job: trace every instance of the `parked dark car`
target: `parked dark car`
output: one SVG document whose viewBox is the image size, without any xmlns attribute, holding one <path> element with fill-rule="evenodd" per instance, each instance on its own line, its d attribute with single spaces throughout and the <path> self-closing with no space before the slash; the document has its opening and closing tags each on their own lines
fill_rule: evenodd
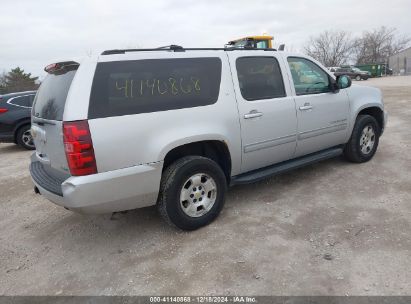
<svg viewBox="0 0 411 304">
<path fill-rule="evenodd" d="M 13 142 L 21 146 L 26 149 L 31 150 L 35 148 L 30 130 L 31 128 L 31 109 L 36 92 L 37 91 L 29 91 L 25 92 L 22 92 L 0 95 L 0 142 Z"/>
<path fill-rule="evenodd" d="M 383 73 L 388 76 L 392 76 L 393 74 L 393 69 L 390 68 L 384 65 L 383 68 Z"/>
<path fill-rule="evenodd" d="M 334 73 L 335 76 L 346 75 L 353 79 L 360 80 L 367 80 L 371 76 L 369 72 L 360 70 L 360 69 L 353 67 L 340 67 L 342 68 L 338 68 Z"/>
</svg>

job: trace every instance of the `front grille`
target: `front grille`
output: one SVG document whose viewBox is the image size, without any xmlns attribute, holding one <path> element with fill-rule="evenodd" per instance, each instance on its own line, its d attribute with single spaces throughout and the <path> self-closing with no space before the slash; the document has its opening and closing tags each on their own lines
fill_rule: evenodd
<svg viewBox="0 0 411 304">
<path fill-rule="evenodd" d="M 32 177 L 35 182 L 39 184 L 41 187 L 50 192 L 59 196 L 63 196 L 61 185 L 64 181 L 65 180 L 55 176 L 51 176 L 44 168 L 42 163 L 37 161 L 38 162 L 32 162 L 30 165 L 30 172 Z"/>
</svg>

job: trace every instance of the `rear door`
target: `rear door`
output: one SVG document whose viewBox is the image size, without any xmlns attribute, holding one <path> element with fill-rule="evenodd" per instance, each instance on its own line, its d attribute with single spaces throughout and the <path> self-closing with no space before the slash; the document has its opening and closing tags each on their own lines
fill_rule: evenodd
<svg viewBox="0 0 411 304">
<path fill-rule="evenodd" d="M 67 96 L 74 76 L 79 65 L 68 65 L 48 74 L 42 83 L 37 93 L 33 103 L 32 114 L 32 133 L 36 149 L 36 158 L 47 168 L 53 169 L 65 173 L 69 173 L 63 142 L 62 127 L 63 114 Z"/>
<path fill-rule="evenodd" d="M 286 69 L 280 56 L 274 52 L 252 50 L 228 53 L 238 105 L 242 140 L 242 173 L 263 167 L 292 158 L 296 147 L 296 131 L 297 127 L 295 103 L 289 87 L 284 78 L 287 79 Z"/>
</svg>

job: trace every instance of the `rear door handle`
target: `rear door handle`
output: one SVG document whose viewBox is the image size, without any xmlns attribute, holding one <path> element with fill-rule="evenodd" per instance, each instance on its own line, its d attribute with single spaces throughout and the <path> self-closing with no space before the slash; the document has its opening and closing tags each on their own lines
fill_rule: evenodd
<svg viewBox="0 0 411 304">
<path fill-rule="evenodd" d="M 299 107 L 300 110 L 303 111 L 310 110 L 314 108 L 310 105 L 312 104 L 306 103 L 305 102 L 304 106 Z"/>
<path fill-rule="evenodd" d="M 244 119 L 248 119 L 260 117 L 264 114 L 261 112 L 255 111 L 257 110 L 253 110 L 248 113 L 244 115 Z"/>
</svg>

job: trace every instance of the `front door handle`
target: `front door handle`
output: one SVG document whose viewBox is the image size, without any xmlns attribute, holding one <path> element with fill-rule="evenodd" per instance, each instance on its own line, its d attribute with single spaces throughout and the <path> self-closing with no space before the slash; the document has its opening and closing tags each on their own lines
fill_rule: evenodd
<svg viewBox="0 0 411 304">
<path fill-rule="evenodd" d="M 304 105 L 298 108 L 302 111 L 311 110 L 313 108 L 310 103 L 304 103 Z"/>
<path fill-rule="evenodd" d="M 253 110 L 248 113 L 244 115 L 244 119 L 248 119 L 260 117 L 264 114 L 261 112 L 255 111 L 257 110 Z"/>
</svg>

